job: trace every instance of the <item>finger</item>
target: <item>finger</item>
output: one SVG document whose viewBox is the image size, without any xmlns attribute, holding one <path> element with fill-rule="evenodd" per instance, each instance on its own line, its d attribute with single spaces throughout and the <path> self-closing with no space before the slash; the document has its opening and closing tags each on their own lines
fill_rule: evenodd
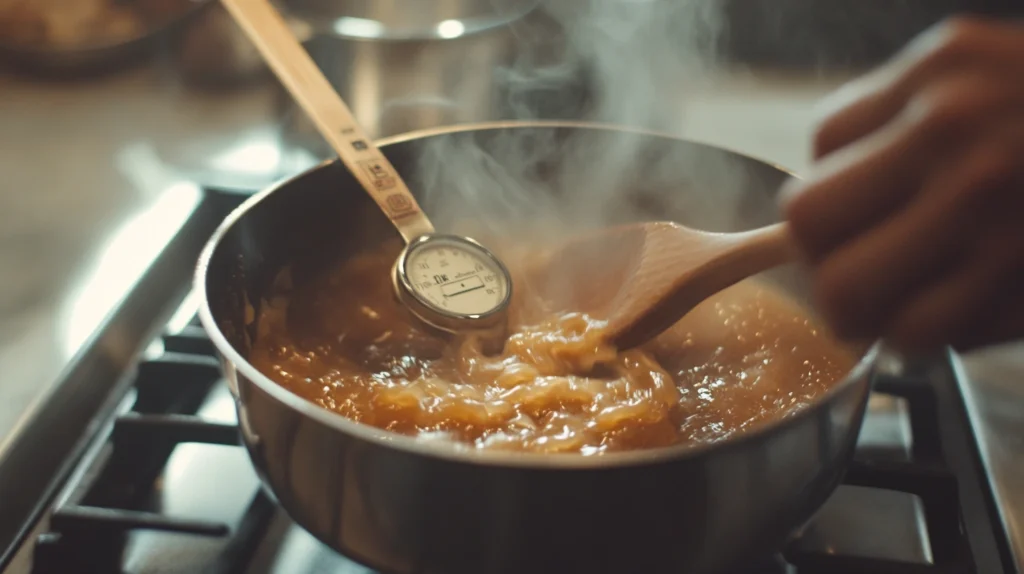
<svg viewBox="0 0 1024 574">
<path fill-rule="evenodd" d="M 1020 217 L 1024 210 L 1024 177 L 1020 177 L 1017 185 L 1004 187 L 1003 201 L 995 202 L 990 211 L 993 215 L 986 219 L 989 223 L 989 231 L 985 240 L 979 243 L 975 250 L 1002 261 L 1006 275 L 993 285 L 994 292 L 984 299 L 982 311 L 976 314 L 970 327 L 953 338 L 953 343 L 958 349 L 965 350 L 988 344 L 1006 341 L 1015 338 L 1024 337 L 1024 230 L 1021 225 Z"/>
<path fill-rule="evenodd" d="M 1015 218 L 1002 225 L 1006 239 L 979 249 L 979 243 L 999 233 L 998 223 L 1007 217 L 998 211 L 1012 211 L 1017 201 L 1014 184 L 1017 176 L 1015 149 L 1024 149 L 1024 126 L 1023 122 L 1007 122 L 1012 131 L 986 130 L 988 139 L 974 145 L 957 161 L 938 171 L 929 179 L 922 194 L 906 206 L 857 239 L 837 249 L 815 271 L 815 294 L 820 308 L 840 334 L 853 337 L 877 334 L 894 311 L 910 296 L 963 262 L 967 256 L 981 249 L 985 257 L 997 255 L 1021 235 Z"/>
<path fill-rule="evenodd" d="M 818 160 L 835 151 L 879 129 L 894 118 L 902 108 L 904 102 L 894 98 L 889 85 L 898 78 L 899 67 L 888 65 L 844 85 L 819 103 L 816 114 L 819 118 L 812 140 L 812 159 Z"/>
<path fill-rule="evenodd" d="M 849 238 L 870 227 L 888 214 L 900 208 L 917 192 L 923 177 L 924 154 L 931 151 L 915 143 L 916 133 L 899 121 L 821 161 L 804 180 L 789 179 L 779 194 L 783 212 L 801 249 L 810 263 L 814 264 Z"/>
<path fill-rule="evenodd" d="M 970 323 L 970 313 L 977 312 L 978 296 L 994 275 L 990 271 L 981 275 L 977 269 L 961 270 L 951 278 L 926 291 L 906 306 L 882 334 L 889 344 L 905 353 L 924 353 L 952 343 L 952 333 L 964 330 Z"/>
<path fill-rule="evenodd" d="M 994 165 L 988 154 L 975 154 L 952 169 L 939 172 L 922 196 L 856 239 L 838 248 L 823 261 L 815 272 L 815 299 L 822 312 L 840 335 L 846 337 L 859 337 L 879 334 L 890 314 L 913 293 L 958 266 L 968 252 L 963 238 L 973 235 L 979 220 L 965 216 L 957 207 L 957 196 L 947 190 L 976 185 L 995 168 L 1002 168 L 1002 164 Z"/>
<path fill-rule="evenodd" d="M 815 133 L 813 147 L 814 158 L 819 159 L 873 132 L 893 119 L 921 87 L 933 81 L 935 77 L 965 69 L 986 69 L 1008 78 L 1019 78 L 1019 62 L 1024 56 L 1023 28 L 1019 25 L 971 18 L 954 18 L 934 27 L 913 41 L 886 65 L 865 77 L 847 85 L 821 103 L 823 119 Z"/>
<path fill-rule="evenodd" d="M 940 345 L 951 344 L 967 347 L 989 341 L 993 337 L 1002 337 L 1019 325 L 1014 316 L 1004 318 L 1006 302 L 1024 300 L 1024 238 L 1019 221 L 1019 214 L 1024 208 L 1024 190 L 1015 185 L 1013 169 L 998 171 L 990 158 L 989 177 L 977 179 L 972 190 L 968 201 L 960 200 L 954 207 L 966 218 L 980 222 L 977 232 L 959 237 L 963 244 L 970 246 L 970 256 L 963 258 L 964 263 L 946 280 L 937 282 L 917 295 L 887 327 L 884 334 L 897 345 L 909 350 L 927 350 Z M 982 203 L 971 204 L 984 190 L 999 190 Z M 981 147 L 974 157 L 998 157 L 996 153 L 984 153 Z M 964 198 L 963 190 L 949 195 Z M 974 166 L 981 166 L 985 161 L 975 161 Z M 1010 162 L 1004 159 L 1000 165 L 1007 166 Z M 1003 157 L 1013 157 L 1007 153 Z"/>
<path fill-rule="evenodd" d="M 1004 310 L 998 321 L 994 323 L 992 329 L 988 330 L 987 336 L 980 339 L 977 346 L 997 344 L 1024 339 L 1024 298 L 1017 298 L 1014 305 Z M 1024 282 L 1022 282 L 1021 287 L 1024 288 Z"/>
<path fill-rule="evenodd" d="M 925 352 L 947 345 L 965 346 L 971 342 L 986 339 L 986 327 L 990 335 L 995 333 L 994 325 L 982 323 L 978 320 L 993 300 L 1008 301 L 999 294 L 1016 270 L 1008 268 L 1005 260 L 989 256 L 975 261 L 959 269 L 949 278 L 924 291 L 902 310 L 884 331 L 883 336 L 896 348 L 908 353 Z"/>
<path fill-rule="evenodd" d="M 789 183 L 783 190 L 784 209 L 798 239 L 812 263 L 848 238 L 876 224 L 883 218 L 906 203 L 921 187 L 923 173 L 929 170 L 954 148 L 990 126 L 993 121 L 1004 122 L 1007 116 L 1019 112 L 1020 101 L 1024 101 L 1024 83 L 1008 83 L 974 71 L 949 77 L 924 90 L 902 114 L 885 128 L 824 159 L 806 181 Z"/>
<path fill-rule="evenodd" d="M 965 352 L 989 345 L 998 344 L 1024 338 L 1024 270 L 1023 266 L 1015 280 L 1004 283 L 1003 293 L 992 299 L 993 303 L 989 311 L 978 316 L 972 327 L 962 334 L 952 338 L 952 344 L 958 351 Z"/>
</svg>

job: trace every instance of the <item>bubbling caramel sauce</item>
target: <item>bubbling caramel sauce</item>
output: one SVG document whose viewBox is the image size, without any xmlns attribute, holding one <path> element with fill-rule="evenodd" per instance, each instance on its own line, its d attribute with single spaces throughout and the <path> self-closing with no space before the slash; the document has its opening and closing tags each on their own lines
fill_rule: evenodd
<svg viewBox="0 0 1024 574">
<path fill-rule="evenodd" d="M 749 279 L 706 300 L 667 332 L 643 347 L 620 352 L 602 340 L 603 323 L 580 313 L 550 311 L 531 293 L 524 274 L 516 272 L 516 257 L 501 253 L 513 273 L 515 286 L 510 335 L 501 354 L 486 357 L 473 337 L 446 337 L 424 328 L 393 298 L 389 272 L 401 246 L 398 242 L 352 258 L 318 279 L 264 302 L 250 361 L 273 380 L 298 395 L 354 421 L 427 440 L 443 440 L 471 448 L 590 454 L 719 440 L 792 413 L 810 403 L 853 368 L 855 357 L 812 321 L 800 306 L 768 286 Z"/>
</svg>

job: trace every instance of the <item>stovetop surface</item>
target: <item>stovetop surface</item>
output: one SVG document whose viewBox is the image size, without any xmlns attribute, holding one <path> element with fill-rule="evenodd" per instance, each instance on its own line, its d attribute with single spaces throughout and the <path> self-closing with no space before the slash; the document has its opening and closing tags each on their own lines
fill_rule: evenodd
<svg viewBox="0 0 1024 574">
<path fill-rule="evenodd" d="M 303 574 L 309 572 L 368 573 L 372 571 L 336 554 L 296 526 L 261 489 L 243 448 L 239 447 L 232 398 L 221 377 L 212 345 L 193 316 L 198 301 L 189 295 L 177 309 L 134 371 L 115 381 L 104 408 L 85 433 L 81 457 L 42 512 L 33 532 L 25 537 L 15 561 L 0 565 L 3 574 L 175 573 Z M 905 378 L 877 380 L 855 459 L 844 482 L 810 525 L 779 557 L 755 561 L 744 574 L 788 574 L 845 573 L 914 574 L 918 573 L 979 574 L 1019 573 L 983 470 L 949 355 Z"/>
</svg>

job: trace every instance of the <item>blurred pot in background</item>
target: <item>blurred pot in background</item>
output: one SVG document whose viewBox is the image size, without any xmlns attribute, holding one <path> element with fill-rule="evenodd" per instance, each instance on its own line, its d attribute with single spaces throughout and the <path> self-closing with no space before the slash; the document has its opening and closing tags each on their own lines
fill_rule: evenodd
<svg viewBox="0 0 1024 574">
<path fill-rule="evenodd" d="M 468 34 L 473 34 L 511 23 L 533 10 L 542 0 L 282 0 L 281 4 L 292 14 L 301 19 L 316 24 L 318 31 L 352 39 L 423 40 L 453 38 Z"/>
<path fill-rule="evenodd" d="M 563 47 L 559 27 L 537 8 L 539 0 L 478 0 L 462 2 L 436 2 L 419 0 L 369 1 L 341 0 L 288 0 L 284 5 L 311 33 L 304 45 L 367 132 L 375 138 L 444 125 L 505 119 L 572 118 L 581 117 L 587 90 L 584 70 L 571 81 L 560 81 L 554 86 L 531 85 L 513 80 L 516 64 L 528 60 L 531 70 L 548 60 L 558 61 Z M 279 100 L 284 118 L 283 138 L 324 158 L 333 155 L 289 96 L 281 88 Z M 524 118 L 523 110 L 529 110 L 530 118 Z"/>
<path fill-rule="evenodd" d="M 566 66 L 567 41 L 561 25 L 542 6 L 554 0 L 493 0 L 462 4 L 422 0 L 422 9 L 403 14 L 401 22 L 363 18 L 371 4 L 329 3 L 312 4 L 309 0 L 286 0 L 281 10 L 309 53 L 370 135 L 377 138 L 399 133 L 454 124 L 510 119 L 583 119 L 593 92 L 587 68 L 579 57 Z M 175 53 L 176 74 L 193 90 L 222 92 L 205 101 L 235 101 L 261 117 L 248 129 L 191 140 L 188 146 L 165 152 L 169 162 L 179 166 L 197 179 L 213 186 L 259 188 L 334 155 L 290 96 L 268 70 L 254 46 L 218 2 L 200 15 L 182 36 Z M 380 1 L 381 10 L 412 3 Z M 339 15 L 335 8 L 350 6 L 356 16 Z"/>
<path fill-rule="evenodd" d="M 508 29 L 496 28 L 487 31 L 446 39 L 402 40 L 366 40 L 327 35 L 314 35 L 305 42 L 307 50 L 341 96 L 351 108 L 357 120 L 372 138 L 376 138 L 412 130 L 461 122 L 491 119 L 497 98 L 494 69 L 508 64 L 513 54 Z M 284 137 L 320 156 L 331 153 L 306 117 L 282 88 L 279 100 L 284 118 Z"/>
</svg>

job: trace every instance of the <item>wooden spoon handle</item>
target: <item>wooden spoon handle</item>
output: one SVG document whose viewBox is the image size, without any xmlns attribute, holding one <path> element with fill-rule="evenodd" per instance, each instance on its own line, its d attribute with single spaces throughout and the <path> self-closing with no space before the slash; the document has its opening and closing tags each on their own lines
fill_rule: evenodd
<svg viewBox="0 0 1024 574">
<path fill-rule="evenodd" d="M 681 317 L 707 297 L 731 286 L 751 276 L 797 259 L 799 253 L 792 240 L 787 223 L 780 223 L 744 233 L 729 234 L 729 238 L 705 264 L 680 277 L 658 303 L 636 317 L 627 325 L 612 325 L 615 331 L 614 342 L 619 348 L 630 348 L 640 344 L 670 327 Z"/>
<path fill-rule="evenodd" d="M 683 285 L 686 292 L 710 294 L 716 293 L 733 285 L 749 277 L 795 260 L 799 256 L 787 223 L 779 223 L 751 231 L 735 234 L 718 255 L 702 267 L 695 269 Z"/>
<path fill-rule="evenodd" d="M 788 224 L 783 222 L 753 230 L 735 234 L 732 245 L 723 256 L 723 262 L 732 267 L 737 275 L 741 275 L 737 281 L 749 276 L 795 260 L 799 257 L 799 252 L 793 240 Z M 729 278 L 723 275 L 723 281 Z"/>
</svg>

